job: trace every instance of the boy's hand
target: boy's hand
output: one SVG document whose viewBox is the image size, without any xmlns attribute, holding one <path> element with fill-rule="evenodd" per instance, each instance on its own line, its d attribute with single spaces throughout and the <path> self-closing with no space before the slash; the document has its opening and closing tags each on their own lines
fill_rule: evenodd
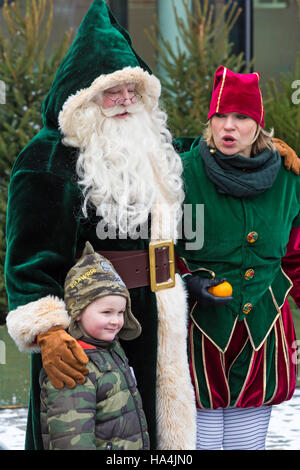
<svg viewBox="0 0 300 470">
<path fill-rule="evenodd" d="M 88 359 L 82 348 L 75 339 L 71 336 L 60 326 L 56 326 L 37 336 L 37 342 L 41 350 L 43 365 L 48 376 L 53 386 L 58 389 L 62 388 L 65 386 L 70 389 L 75 387 L 76 383 L 82 384 L 85 380 L 85 375 L 89 373 L 88 369 L 84 366 L 88 363 Z"/>
</svg>

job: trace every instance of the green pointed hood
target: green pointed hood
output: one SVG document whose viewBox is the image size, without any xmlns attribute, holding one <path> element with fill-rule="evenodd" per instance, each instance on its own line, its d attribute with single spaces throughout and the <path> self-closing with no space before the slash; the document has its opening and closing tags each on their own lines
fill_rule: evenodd
<svg viewBox="0 0 300 470">
<path fill-rule="evenodd" d="M 66 56 L 59 67 L 51 88 L 43 104 L 43 114 L 44 124 L 51 128 L 59 128 L 63 133 L 68 124 L 69 117 L 77 107 L 87 100 L 91 100 L 104 89 L 121 82 L 135 82 L 139 93 L 148 95 L 151 99 L 157 101 L 160 94 L 160 84 L 157 78 L 152 75 L 148 67 L 132 48 L 130 36 L 118 23 L 104 0 L 95 0 L 89 9 L 80 26 L 77 34 Z"/>
</svg>

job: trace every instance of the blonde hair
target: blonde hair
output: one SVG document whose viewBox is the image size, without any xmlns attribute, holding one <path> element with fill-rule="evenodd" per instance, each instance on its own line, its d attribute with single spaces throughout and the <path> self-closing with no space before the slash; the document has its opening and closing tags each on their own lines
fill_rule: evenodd
<svg viewBox="0 0 300 470">
<path fill-rule="evenodd" d="M 274 135 L 274 130 L 273 128 L 268 131 L 264 130 L 258 123 L 257 130 L 252 142 L 252 155 L 257 155 L 263 151 L 267 148 L 274 152 L 276 151 L 276 147 L 272 139 Z M 211 122 L 211 118 L 207 123 L 203 135 L 204 139 L 208 146 L 212 148 L 216 148 L 213 137 Z"/>
</svg>

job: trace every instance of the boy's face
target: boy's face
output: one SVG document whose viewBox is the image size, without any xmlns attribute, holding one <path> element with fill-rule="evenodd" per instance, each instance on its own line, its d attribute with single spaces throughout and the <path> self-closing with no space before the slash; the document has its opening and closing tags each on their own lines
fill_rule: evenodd
<svg viewBox="0 0 300 470">
<path fill-rule="evenodd" d="M 119 295 L 110 295 L 97 299 L 87 306 L 77 319 L 80 321 L 83 328 L 88 335 L 97 339 L 107 341 L 112 341 L 124 325 L 124 315 L 126 307 L 126 298 Z"/>
</svg>

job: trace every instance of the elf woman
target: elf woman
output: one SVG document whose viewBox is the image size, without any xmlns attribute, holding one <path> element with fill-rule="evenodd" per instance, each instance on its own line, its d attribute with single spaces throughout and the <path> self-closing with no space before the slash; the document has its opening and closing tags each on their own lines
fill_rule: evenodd
<svg viewBox="0 0 300 470">
<path fill-rule="evenodd" d="M 186 249 L 184 240 L 179 241 L 178 250 L 190 272 L 187 282 L 191 303 L 189 336 L 190 364 L 197 405 L 197 449 L 264 449 L 272 405 L 291 399 L 295 388 L 297 355 L 293 323 L 287 297 L 289 293 L 300 307 L 300 185 L 299 170 L 299 159 L 294 161 L 293 171 L 286 169 L 272 139 L 273 132 L 264 131 L 264 110 L 258 73 L 242 74 L 234 73 L 221 65 L 216 71 L 206 131 L 203 137 L 190 142 L 186 138 L 178 143 L 190 147 L 182 154 L 186 195 L 185 204 L 204 204 L 204 242 L 201 249 Z M 226 278 L 233 288 L 233 294 L 219 303 L 211 302 L 213 296 L 205 290 L 208 273 L 203 268 L 219 279 Z"/>
</svg>

